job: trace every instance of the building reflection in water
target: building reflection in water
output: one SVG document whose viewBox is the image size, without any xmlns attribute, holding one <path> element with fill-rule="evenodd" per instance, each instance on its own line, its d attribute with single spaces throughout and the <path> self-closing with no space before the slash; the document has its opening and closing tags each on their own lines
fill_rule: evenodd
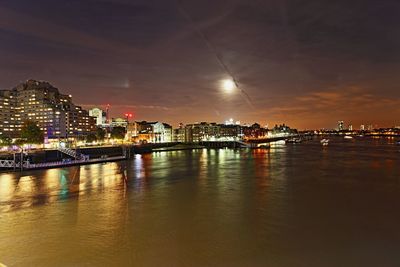
<svg viewBox="0 0 400 267">
<path fill-rule="evenodd" d="M 61 200 L 65 200 L 87 194 L 106 191 L 115 188 L 124 187 L 125 183 L 124 176 L 127 177 L 127 173 L 120 173 L 120 163 L 109 163 L 107 164 L 96 164 L 84 166 L 76 166 L 68 168 L 42 170 L 19 173 L 0 174 L 0 211 L 6 211 L 35 205 L 48 204 Z"/>
<path fill-rule="evenodd" d="M 12 199 L 15 187 L 16 187 L 16 180 L 12 174 L 0 174 L 0 203 L 7 203 Z M 8 208 L 8 204 L 3 205 L 4 204 L 1 204 L 0 209 L 5 208 L 6 205 L 7 205 Z"/>
</svg>

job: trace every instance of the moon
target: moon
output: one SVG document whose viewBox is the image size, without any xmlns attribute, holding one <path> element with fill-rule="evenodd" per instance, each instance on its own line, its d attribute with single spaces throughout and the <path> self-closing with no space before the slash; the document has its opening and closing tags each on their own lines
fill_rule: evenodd
<svg viewBox="0 0 400 267">
<path fill-rule="evenodd" d="M 225 92 L 230 93 L 234 92 L 233 91 L 236 87 L 235 83 L 230 79 L 227 79 L 222 81 L 222 88 L 223 88 Z"/>
</svg>

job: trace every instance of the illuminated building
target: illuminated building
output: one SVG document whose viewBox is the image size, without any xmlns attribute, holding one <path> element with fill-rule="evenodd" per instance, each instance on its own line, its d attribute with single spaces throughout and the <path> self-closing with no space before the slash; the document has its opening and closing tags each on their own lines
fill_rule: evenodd
<svg viewBox="0 0 400 267">
<path fill-rule="evenodd" d="M 183 124 L 181 122 L 179 125 L 179 128 L 173 130 L 173 141 L 176 142 L 182 142 L 182 143 L 186 141 L 185 138 L 185 128 Z"/>
<path fill-rule="evenodd" d="M 275 126 L 272 130 L 268 132 L 268 136 L 273 137 L 278 137 L 289 136 L 289 135 L 297 133 L 297 130 L 293 129 L 292 129 L 288 126 L 284 124 L 280 125 L 275 125 Z"/>
<path fill-rule="evenodd" d="M 200 122 L 202 123 L 190 124 L 186 125 L 185 128 L 185 142 L 192 142 L 209 141 L 218 139 L 220 136 L 220 128 L 221 126 L 215 123 Z"/>
<path fill-rule="evenodd" d="M 30 80 L 21 84 L 10 90 L 0 90 L 0 132 L 5 135 L 12 137 L 19 137 L 20 132 L 22 125 L 25 121 L 34 121 L 44 133 L 46 138 L 64 138 L 85 135 L 95 130 L 95 119 L 89 116 L 88 112 L 80 107 L 73 104 L 71 95 L 60 94 L 57 88 L 53 87 L 50 83 L 41 81 Z"/>
<path fill-rule="evenodd" d="M 127 119 L 123 118 L 112 118 L 111 122 L 110 123 L 111 128 L 116 127 L 120 127 L 127 128 L 128 123 Z"/>
<path fill-rule="evenodd" d="M 219 135 L 220 139 L 225 140 L 238 140 L 242 139 L 243 135 L 243 130 L 241 126 L 239 125 L 220 125 L 220 130 Z"/>
<path fill-rule="evenodd" d="M 349 132 L 350 131 L 353 131 L 353 126 L 350 124 L 348 127 Z"/>
<path fill-rule="evenodd" d="M 163 132 L 164 130 L 163 136 L 164 142 L 172 142 L 173 140 L 173 133 L 172 126 L 166 123 L 163 123 Z"/>
<path fill-rule="evenodd" d="M 102 126 L 106 124 L 107 118 L 107 113 L 101 109 L 96 107 L 89 110 L 89 115 L 96 118 L 96 125 L 98 126 Z"/>
<path fill-rule="evenodd" d="M 234 124 L 228 123 L 222 124 L 202 122 L 201 123 L 189 124 L 184 127 L 182 125 L 177 129 L 174 130 L 174 140 L 178 142 L 189 142 L 212 141 L 227 141 L 240 140 L 246 137 L 257 137 L 265 136 L 267 132 L 267 129 L 261 128 L 259 124 L 254 124 L 250 126 L 242 126 L 238 124 Z M 230 120 L 230 122 L 234 120 Z"/>
<path fill-rule="evenodd" d="M 267 128 L 264 128 L 259 125 L 261 124 L 255 123 L 253 125 L 249 126 L 243 126 L 243 136 L 246 138 L 262 138 L 266 136 L 267 136 L 268 131 Z"/>
<path fill-rule="evenodd" d="M 338 131 L 343 131 L 344 129 L 344 121 L 338 121 Z"/>
<path fill-rule="evenodd" d="M 138 121 L 127 124 L 127 130 L 126 139 L 130 141 L 138 142 L 151 143 L 164 143 L 173 141 L 172 133 L 172 127 L 168 124 L 160 122 L 149 122 L 145 121 L 137 122 Z"/>
<path fill-rule="evenodd" d="M 248 139 L 266 138 L 270 137 L 287 136 L 297 132 L 284 124 L 282 125 L 276 125 L 275 128 L 270 131 L 266 128 L 260 126 L 260 124 L 255 123 L 252 125 L 247 125 L 245 126 L 233 124 L 222 124 L 202 122 L 201 123 L 189 124 L 183 127 L 182 123 L 178 129 L 174 129 L 174 135 L 173 140 L 176 142 L 195 142 L 193 143 L 204 141 L 230 141 Z"/>
<path fill-rule="evenodd" d="M 11 90 L 0 90 L 0 135 L 11 136 L 9 137 L 14 137 L 19 130 L 21 125 L 20 126 L 20 121 L 18 109 L 16 101 L 16 92 Z"/>
</svg>

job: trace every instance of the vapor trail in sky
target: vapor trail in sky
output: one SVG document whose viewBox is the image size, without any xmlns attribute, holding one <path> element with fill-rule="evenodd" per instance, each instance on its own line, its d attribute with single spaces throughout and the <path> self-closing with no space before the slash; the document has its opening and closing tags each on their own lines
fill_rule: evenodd
<svg viewBox="0 0 400 267">
<path fill-rule="evenodd" d="M 198 27 L 190 15 L 187 11 L 182 4 L 180 0 L 176 0 L 177 6 L 180 12 L 190 24 L 198 36 L 203 40 L 207 47 L 212 53 L 215 57 L 218 63 L 221 67 L 232 80 L 234 83 L 236 87 L 242 94 L 247 103 L 253 108 L 254 108 L 254 106 L 250 97 L 247 92 L 246 92 L 240 87 L 238 82 L 237 80 L 224 62 L 222 57 L 215 47 L 211 42 L 204 32 Z"/>
</svg>

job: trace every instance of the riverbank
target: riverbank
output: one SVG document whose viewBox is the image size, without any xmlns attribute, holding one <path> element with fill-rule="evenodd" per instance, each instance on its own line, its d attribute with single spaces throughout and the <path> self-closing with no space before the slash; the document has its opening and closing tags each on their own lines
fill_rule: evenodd
<svg viewBox="0 0 400 267">
<path fill-rule="evenodd" d="M 158 152 L 173 151 L 188 150 L 199 149 L 203 149 L 207 147 L 201 145 L 195 144 L 178 144 L 173 146 L 167 147 L 165 147 L 152 149 L 152 152 Z"/>
<path fill-rule="evenodd" d="M 77 165 L 84 165 L 117 161 L 119 161 L 131 158 L 134 154 L 143 154 L 155 152 L 200 149 L 204 148 L 204 146 L 193 144 L 169 143 L 160 143 L 156 144 L 128 145 L 92 147 L 83 147 L 74 149 L 78 154 L 85 155 L 85 157 L 78 159 L 61 151 L 53 149 L 27 151 L 24 155 L 24 161 L 22 168 L 20 162 L 20 153 L 17 153 L 14 161 L 14 154 L 9 153 L 0 155 L 0 172 L 5 172 L 26 170 L 41 169 L 65 167 Z"/>
<path fill-rule="evenodd" d="M 82 147 L 71 149 L 36 150 L 24 152 L 23 157 L 23 163 L 21 168 L 21 153 L 15 155 L 10 153 L 5 155 L 0 155 L 0 170 L 9 171 L 27 169 L 25 170 L 36 169 L 64 167 L 75 165 L 85 165 L 89 164 L 122 160 L 131 158 L 134 154 L 143 154 L 155 152 L 159 152 L 202 149 L 207 148 L 215 149 L 224 148 L 254 148 L 258 147 L 258 143 L 245 143 L 241 141 L 205 141 L 198 143 L 177 143 L 179 142 L 134 145 L 130 144 L 123 144 L 115 146 Z"/>
</svg>

